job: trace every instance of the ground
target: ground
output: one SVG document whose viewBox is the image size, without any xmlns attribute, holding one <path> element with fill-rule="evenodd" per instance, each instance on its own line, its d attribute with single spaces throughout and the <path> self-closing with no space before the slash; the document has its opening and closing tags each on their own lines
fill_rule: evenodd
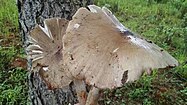
<svg viewBox="0 0 187 105">
<path fill-rule="evenodd" d="M 181 66 L 168 70 L 154 70 L 153 74 L 149 76 L 143 75 L 141 79 L 133 83 L 129 83 L 120 88 L 113 90 L 104 90 L 101 92 L 100 105 L 135 105 L 139 104 L 148 105 L 187 105 L 187 38 L 187 0 L 95 0 L 95 4 L 102 6 L 106 6 L 112 10 L 112 11 L 124 25 L 133 31 L 140 34 L 146 38 L 151 40 L 166 50 L 178 60 Z M 18 22 L 18 17 L 17 8 L 14 0 L 0 0 L 0 67 L 0 105 L 11 105 L 20 104 L 24 105 L 29 104 L 28 96 L 27 91 L 28 91 L 27 82 L 27 77 L 26 62 L 25 58 L 26 56 L 22 47 L 21 36 L 19 35 Z"/>
</svg>

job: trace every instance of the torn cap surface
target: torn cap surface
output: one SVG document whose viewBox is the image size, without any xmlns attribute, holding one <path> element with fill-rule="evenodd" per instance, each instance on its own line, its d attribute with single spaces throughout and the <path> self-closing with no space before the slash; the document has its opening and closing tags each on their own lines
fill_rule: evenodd
<svg viewBox="0 0 187 105">
<path fill-rule="evenodd" d="M 42 27 L 38 25 L 30 32 L 30 36 L 31 45 L 28 46 L 26 50 L 27 50 L 28 54 L 28 58 L 32 60 L 32 70 L 39 70 L 37 71 L 47 84 L 49 88 L 53 89 L 54 88 L 60 88 L 69 84 L 71 81 L 68 77 L 64 71 L 62 65 L 61 66 L 59 62 L 62 61 L 63 57 L 62 53 L 63 45 L 62 39 L 64 35 L 69 21 L 65 20 L 66 19 L 53 18 L 51 19 L 46 19 L 44 22 L 44 27 Z"/>
<path fill-rule="evenodd" d="M 156 68 L 164 68 L 168 66 L 177 66 L 178 62 L 170 55 L 152 42 L 148 42 L 145 40 L 138 37 L 124 27 L 111 12 L 106 9 L 102 9 L 99 7 L 93 5 L 89 7 L 90 11 L 85 8 L 80 8 L 73 17 L 68 26 L 65 36 L 63 37 L 64 43 L 64 58 L 63 60 L 64 66 L 67 66 L 68 70 L 74 78 L 80 79 L 84 79 L 88 84 L 93 85 L 99 88 L 113 88 L 122 86 L 122 84 L 131 81 L 137 80 L 145 70 Z M 78 28 L 73 27 L 77 24 L 79 24 Z"/>
</svg>

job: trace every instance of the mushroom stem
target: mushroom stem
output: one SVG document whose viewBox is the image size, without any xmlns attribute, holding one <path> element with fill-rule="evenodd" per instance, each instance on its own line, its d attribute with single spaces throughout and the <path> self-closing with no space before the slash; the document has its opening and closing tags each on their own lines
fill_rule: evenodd
<svg viewBox="0 0 187 105">
<path fill-rule="evenodd" d="M 99 89 L 95 87 L 93 87 L 90 91 L 88 95 L 87 102 L 86 100 L 86 105 L 98 105 L 99 93 Z"/>
<path fill-rule="evenodd" d="M 84 82 L 85 81 L 79 80 L 74 80 L 75 87 L 78 99 L 79 103 L 79 105 L 85 105 L 86 104 L 87 94 L 86 90 L 86 86 Z"/>
</svg>

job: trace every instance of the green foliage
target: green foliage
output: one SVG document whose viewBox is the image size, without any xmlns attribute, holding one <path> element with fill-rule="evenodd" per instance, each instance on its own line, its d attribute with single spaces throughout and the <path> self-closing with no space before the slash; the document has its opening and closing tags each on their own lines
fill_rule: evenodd
<svg viewBox="0 0 187 105">
<path fill-rule="evenodd" d="M 0 26 L 1 26 L 0 30 L 0 34 L 7 33 L 7 34 L 13 31 L 15 32 L 18 28 L 18 14 L 16 5 L 15 0 L 0 0 Z"/>
<path fill-rule="evenodd" d="M 22 69 L 18 68 L 11 68 L 11 63 L 14 57 L 17 56 L 18 52 L 14 47 L 0 47 L 0 82 L 0 105 L 13 105 L 17 104 L 24 105 L 27 103 L 27 90 L 28 90 L 26 86 L 26 71 Z"/>
<path fill-rule="evenodd" d="M 28 91 L 26 79 L 27 79 L 27 75 L 26 70 L 20 69 L 22 68 L 14 67 L 12 66 L 12 62 L 15 58 L 16 57 L 20 56 L 21 57 L 23 56 L 23 52 L 21 47 L 20 44 L 20 38 L 18 35 L 18 16 L 17 9 L 16 5 L 15 0 L 0 0 L 0 47 L 0 105 L 26 105 L 27 103 L 28 97 L 27 93 Z"/>
</svg>

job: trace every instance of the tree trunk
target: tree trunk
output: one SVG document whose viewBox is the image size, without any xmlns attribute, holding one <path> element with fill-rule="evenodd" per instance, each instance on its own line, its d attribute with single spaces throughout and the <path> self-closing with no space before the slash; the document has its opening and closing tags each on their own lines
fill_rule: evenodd
<svg viewBox="0 0 187 105">
<path fill-rule="evenodd" d="M 17 0 L 18 10 L 19 14 L 20 34 L 21 32 L 24 48 L 28 45 L 27 41 L 29 33 L 30 30 L 34 28 L 36 24 L 40 24 L 41 25 L 43 24 L 43 20 L 47 18 L 58 17 L 65 18 L 69 20 L 70 20 L 72 16 L 76 11 L 79 7 L 85 6 L 91 4 L 92 4 L 92 0 Z M 74 91 L 74 87 L 73 84 L 70 84 L 69 89 L 66 90 L 66 91 L 62 89 L 50 90 L 48 88 L 37 73 L 34 73 L 30 71 L 30 66 L 31 64 L 29 60 L 28 61 L 29 68 L 28 66 L 29 72 L 28 80 L 29 86 L 29 94 L 31 102 L 32 105 L 68 105 L 70 102 L 72 105 L 77 102 L 77 99 Z"/>
</svg>

